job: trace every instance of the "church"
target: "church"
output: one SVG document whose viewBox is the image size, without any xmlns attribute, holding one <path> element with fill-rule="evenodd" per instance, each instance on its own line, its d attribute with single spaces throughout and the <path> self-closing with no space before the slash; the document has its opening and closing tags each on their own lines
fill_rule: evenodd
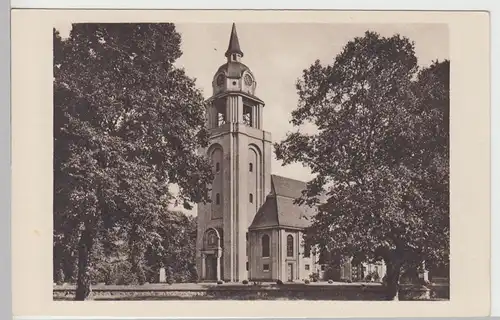
<svg viewBox="0 0 500 320">
<path fill-rule="evenodd" d="M 240 282 L 244 280 L 257 281 L 275 281 L 280 280 L 284 282 L 308 279 L 315 273 L 321 275 L 326 267 L 319 264 L 319 255 L 315 255 L 303 242 L 303 233 L 315 212 L 314 208 L 296 205 L 294 201 L 306 187 L 307 183 L 271 174 L 272 139 L 270 133 L 264 130 L 262 118 L 265 104 L 256 94 L 257 81 L 250 68 L 242 62 L 244 54 L 241 48 L 234 23 L 225 55 L 227 62 L 218 68 L 212 82 L 213 94 L 207 101 L 207 125 L 210 132 L 210 144 L 203 152 L 212 162 L 214 178 L 211 188 L 211 203 L 198 204 L 198 224 L 196 256 L 198 273 L 201 281 L 211 281 Z M 340 268 L 339 278 L 352 277 L 353 269 L 350 265 Z M 382 268 L 376 272 L 383 272 Z"/>
</svg>

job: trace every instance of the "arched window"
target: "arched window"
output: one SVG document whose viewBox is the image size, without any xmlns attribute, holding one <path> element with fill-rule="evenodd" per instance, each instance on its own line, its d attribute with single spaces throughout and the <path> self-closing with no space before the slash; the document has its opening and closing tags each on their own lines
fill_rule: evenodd
<svg viewBox="0 0 500 320">
<path fill-rule="evenodd" d="M 253 163 L 249 163 L 249 172 L 253 172 Z"/>
<path fill-rule="evenodd" d="M 287 257 L 293 257 L 294 254 L 293 237 L 292 235 L 288 235 L 287 238 Z"/>
<path fill-rule="evenodd" d="M 220 170 L 220 164 L 218 161 L 216 164 L 216 172 L 219 172 Z"/>
<path fill-rule="evenodd" d="M 216 204 L 219 205 L 220 203 L 220 195 L 218 192 L 216 195 Z"/>
<path fill-rule="evenodd" d="M 253 203 L 253 195 L 251 192 L 249 195 L 249 202 L 252 203 Z"/>
<path fill-rule="evenodd" d="M 219 238 L 219 237 L 216 231 L 212 229 L 207 230 L 207 231 L 205 235 L 206 243 L 207 246 L 212 248 L 217 246 Z"/>
<path fill-rule="evenodd" d="M 262 236 L 262 257 L 269 257 L 270 255 L 270 239 L 268 235 L 267 234 Z"/>
</svg>

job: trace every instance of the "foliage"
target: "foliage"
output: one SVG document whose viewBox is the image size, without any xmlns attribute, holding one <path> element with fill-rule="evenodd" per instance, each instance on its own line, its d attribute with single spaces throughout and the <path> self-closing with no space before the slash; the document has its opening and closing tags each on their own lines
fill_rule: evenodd
<svg viewBox="0 0 500 320">
<path fill-rule="evenodd" d="M 276 283 L 278 285 L 283 285 L 283 281 L 281 280 L 277 280 Z"/>
<path fill-rule="evenodd" d="M 248 280 L 244 280 L 241 282 L 245 285 L 247 285 L 249 283 Z"/>
<path fill-rule="evenodd" d="M 309 277 L 313 282 L 317 282 L 319 279 L 319 272 L 313 272 L 315 273 L 311 273 L 309 276 Z"/>
<path fill-rule="evenodd" d="M 305 284 L 309 284 L 310 282 L 310 280 L 309 279 L 305 279 L 304 282 Z"/>
<path fill-rule="evenodd" d="M 387 38 L 368 31 L 364 36 L 348 42 L 332 64 L 324 66 L 318 61 L 305 70 L 297 85 L 299 104 L 292 114 L 292 122 L 299 130 L 289 133 L 282 142 L 275 144 L 276 156 L 286 165 L 297 161 L 310 168 L 316 178 L 309 182 L 299 202 L 318 206 L 318 211 L 307 234 L 312 242 L 335 254 L 350 257 L 360 254 L 368 261 L 383 259 L 386 263 L 388 274 L 388 299 L 397 298 L 399 274 L 404 264 L 416 264 L 423 260 L 436 261 L 448 261 L 449 247 L 449 160 L 449 61 L 437 62 L 419 72 L 413 44 L 409 39 L 397 35 Z M 310 123 L 318 129 L 314 134 L 301 133 L 300 126 Z"/>
<path fill-rule="evenodd" d="M 54 29 L 54 242 L 64 248 L 58 251 L 73 254 L 78 264 L 76 300 L 83 300 L 89 295 L 92 270 L 96 261 L 95 253 L 97 245 L 102 245 L 102 252 L 112 252 L 117 241 L 127 244 L 131 272 L 139 277 L 139 283 L 145 280 L 145 251 L 153 244 L 162 242 L 157 230 L 160 220 L 173 200 L 189 208 L 191 202 L 207 202 L 205 186 L 213 179 L 209 164 L 196 150 L 207 145 L 203 97 L 192 79 L 186 76 L 184 70 L 174 67 L 173 62 L 180 57 L 180 37 L 173 24 L 74 24 L 69 38 L 63 41 Z M 172 183 L 179 186 L 178 195 L 171 192 Z"/>
</svg>

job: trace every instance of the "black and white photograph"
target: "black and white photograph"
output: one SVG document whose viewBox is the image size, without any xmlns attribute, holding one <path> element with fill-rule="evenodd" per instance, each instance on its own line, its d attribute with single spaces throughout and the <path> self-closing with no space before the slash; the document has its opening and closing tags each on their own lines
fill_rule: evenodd
<svg viewBox="0 0 500 320">
<path fill-rule="evenodd" d="M 417 23 L 397 24 L 327 23 L 164 23 L 72 23 L 53 25 L 53 297 L 55 301 L 80 300 L 303 300 L 446 301 L 450 299 L 450 159 L 450 75 L 449 32 L 447 24 Z"/>
</svg>

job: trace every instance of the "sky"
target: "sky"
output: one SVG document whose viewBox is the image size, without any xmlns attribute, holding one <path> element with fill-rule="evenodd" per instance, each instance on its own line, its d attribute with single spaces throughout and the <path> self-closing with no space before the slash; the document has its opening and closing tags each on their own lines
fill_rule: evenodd
<svg viewBox="0 0 500 320">
<path fill-rule="evenodd" d="M 384 36 L 399 34 L 415 42 L 415 50 L 419 66 L 424 67 L 430 65 L 432 61 L 449 59 L 449 44 L 448 29 L 445 24 L 364 24 L 288 23 L 272 24 L 236 23 L 240 46 L 244 54 L 242 60 L 252 71 L 257 81 L 256 95 L 265 102 L 263 117 L 263 128 L 271 133 L 273 142 L 277 142 L 285 138 L 287 132 L 294 129 L 290 123 L 291 113 L 296 107 L 298 98 L 295 86 L 303 71 L 318 59 L 324 64 L 331 64 L 347 42 L 363 34 L 368 30 L 377 32 Z M 222 24 L 206 23 L 200 24 L 190 23 L 188 24 L 176 24 L 177 31 L 181 34 L 183 55 L 176 61 L 176 65 L 185 69 L 188 76 L 196 79 L 196 83 L 207 99 L 211 96 L 213 76 L 219 67 L 227 61 L 224 55 L 228 45 L 231 28 L 231 24 Z M 284 166 L 273 156 L 271 173 L 299 180 L 308 181 L 312 176 L 308 169 L 299 164 Z M 70 24 L 55 26 L 64 38 L 69 32 Z M 196 208 L 188 213 L 196 215 Z"/>
</svg>

